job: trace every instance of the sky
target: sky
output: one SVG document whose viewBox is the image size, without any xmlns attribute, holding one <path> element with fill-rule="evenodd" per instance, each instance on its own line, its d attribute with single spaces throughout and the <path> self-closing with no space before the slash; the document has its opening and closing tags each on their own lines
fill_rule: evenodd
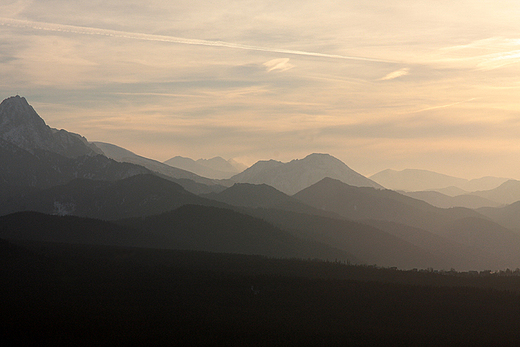
<svg viewBox="0 0 520 347">
<path fill-rule="evenodd" d="M 369 176 L 385 169 L 424 169 L 464 178 L 496 176 L 520 179 L 520 7 L 516 1 L 332 0 L 297 1 L 125 0 L 81 1 L 59 0 L 0 0 L 0 100 L 13 95 L 23 95 L 49 126 L 81 134 L 91 141 L 109 142 L 161 162 L 178 155 L 195 159 L 220 156 L 250 165 L 259 160 L 273 159 L 286 162 L 315 152 L 332 154 L 357 172 Z"/>
</svg>

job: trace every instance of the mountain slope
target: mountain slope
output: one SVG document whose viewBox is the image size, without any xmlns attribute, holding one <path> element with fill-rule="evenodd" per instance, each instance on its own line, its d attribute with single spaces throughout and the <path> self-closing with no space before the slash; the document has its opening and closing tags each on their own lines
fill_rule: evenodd
<svg viewBox="0 0 520 347">
<path fill-rule="evenodd" d="M 5 214 L 30 210 L 48 214 L 71 215 L 107 220 L 111 220 L 157 214 L 172 210 L 186 204 L 195 204 L 215 206 L 223 206 L 224 204 L 200 197 L 187 191 L 178 184 L 151 174 L 145 174 L 114 181 L 100 181 L 84 179 L 75 180 L 63 185 L 53 187 L 17 198 L 0 205 L 0 213 Z"/>
<path fill-rule="evenodd" d="M 150 173 L 146 168 L 127 163 L 119 163 L 100 155 L 71 158 L 65 157 L 55 153 L 35 148 L 31 153 L 11 143 L 0 139 L 0 162 L 5 164 L 0 166 L 0 188 L 10 196 L 15 195 L 17 191 L 23 191 L 48 188 L 57 185 L 64 184 L 76 178 L 86 178 L 100 180 L 116 180 L 139 174 Z M 7 196 L 2 196 L 0 201 Z"/>
<path fill-rule="evenodd" d="M 15 96 L 5 99 L 0 105 L 0 138 L 9 142 L 32 153 L 36 149 L 44 150 L 52 152 L 68 157 L 72 158 L 85 155 L 94 155 L 102 153 L 95 145 L 89 144 L 85 138 L 79 135 L 62 130 L 50 128 L 29 104 L 25 98 L 19 96 Z"/>
<path fill-rule="evenodd" d="M 393 222 L 377 220 L 363 220 L 362 223 L 370 225 L 399 238 L 438 256 L 446 262 L 450 264 L 449 267 L 460 271 L 489 269 L 502 268 L 504 264 L 500 259 L 502 255 L 498 255 L 485 252 L 481 249 L 462 243 L 456 241 L 444 236 L 444 237 L 425 230 Z"/>
<path fill-rule="evenodd" d="M 469 217 L 447 223 L 444 227 L 443 234 L 447 237 L 460 243 L 476 248 L 480 249 L 487 253 L 496 255 L 501 257 L 504 262 L 504 267 L 515 268 L 520 265 L 520 235 L 491 221 L 480 218 L 473 217 Z"/>
<path fill-rule="evenodd" d="M 346 218 L 354 220 L 375 219 L 395 222 L 435 232 L 442 229 L 443 224 L 449 221 L 471 216 L 481 216 L 476 212 L 465 208 L 442 209 L 432 206 L 423 201 L 411 198 L 390 190 L 382 190 L 366 187 L 354 187 L 334 179 L 326 178 L 293 196 L 306 204 L 317 208 L 337 213 Z"/>
<path fill-rule="evenodd" d="M 275 161 L 262 161 L 255 164 L 241 173 L 232 177 L 232 181 L 240 183 L 267 184 L 287 194 L 292 195 L 303 189 L 308 187 L 326 177 L 334 178 L 351 185 L 358 186 L 365 186 L 379 188 L 383 188 L 382 186 L 359 174 L 351 169 L 341 161 L 327 154 L 320 154 L 314 153 L 300 160 L 296 159 L 288 163 L 283 163 Z"/>
<path fill-rule="evenodd" d="M 482 208 L 476 210 L 483 215 L 491 219 L 495 222 L 513 231 L 520 232 L 520 200 L 514 203 L 503 207 L 495 208 L 490 207 Z"/>
<path fill-rule="evenodd" d="M 358 262 L 356 258 L 344 251 L 318 242 L 301 239 L 266 222 L 248 215 L 227 209 L 207 206 L 187 205 L 160 215 L 118 221 L 119 224 L 133 227 L 145 231 L 158 234 L 167 238 L 174 244 L 176 249 L 184 249 L 226 253 L 256 254 L 274 257 L 299 258 L 337 259 L 343 261 Z"/>
<path fill-rule="evenodd" d="M 499 186 L 493 189 L 482 191 L 475 191 L 469 194 L 478 196 L 494 201 L 504 204 L 511 204 L 517 201 L 520 201 L 520 181 L 516 180 L 508 180 Z"/>
</svg>

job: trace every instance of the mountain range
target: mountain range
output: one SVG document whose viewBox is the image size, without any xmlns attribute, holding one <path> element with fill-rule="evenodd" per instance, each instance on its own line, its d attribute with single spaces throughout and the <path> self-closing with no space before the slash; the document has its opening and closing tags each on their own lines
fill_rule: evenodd
<svg viewBox="0 0 520 347">
<path fill-rule="evenodd" d="M 356 172 L 339 160 L 328 154 L 313 153 L 302 159 L 296 159 L 286 163 L 273 160 L 258 162 L 241 173 L 231 177 L 231 181 L 239 183 L 267 184 L 287 194 L 291 195 L 296 193 L 303 189 L 308 187 L 326 177 L 337 179 L 345 183 L 355 186 L 362 186 L 378 188 L 384 188 L 381 185 L 367 178 Z"/>
<path fill-rule="evenodd" d="M 107 245 L 126 247 L 164 248 L 262 255 L 272 257 L 335 259 L 347 262 L 400 268 L 479 269 L 520 268 L 520 223 L 518 217 L 519 181 L 487 178 L 470 184 L 490 188 L 465 193 L 464 198 L 433 192 L 400 193 L 359 174 L 331 155 L 315 153 L 286 163 L 272 160 L 259 162 L 228 179 L 212 179 L 137 155 L 123 148 L 104 142 L 90 143 L 79 135 L 49 128 L 23 97 L 5 99 L 0 106 L 0 239 Z M 221 158 L 188 162 L 214 169 L 229 167 L 231 163 Z M 426 201 L 437 193 L 437 200 L 453 208 L 442 208 Z M 464 200 L 467 207 L 455 207 L 454 199 Z M 443 176 L 442 185 L 454 181 Z"/>
</svg>

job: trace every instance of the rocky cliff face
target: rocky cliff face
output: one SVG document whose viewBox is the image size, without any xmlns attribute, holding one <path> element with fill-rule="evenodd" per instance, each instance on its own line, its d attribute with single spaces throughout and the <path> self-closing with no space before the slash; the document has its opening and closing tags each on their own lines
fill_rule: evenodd
<svg viewBox="0 0 520 347">
<path fill-rule="evenodd" d="M 0 105 L 0 138 L 32 153 L 36 150 L 40 149 L 56 153 L 71 158 L 78 157 L 84 155 L 94 155 L 103 153 L 96 146 L 91 144 L 82 136 L 62 130 L 55 129 L 48 126 L 45 122 L 28 103 L 25 98 L 19 96 L 16 96 L 5 99 Z"/>
</svg>

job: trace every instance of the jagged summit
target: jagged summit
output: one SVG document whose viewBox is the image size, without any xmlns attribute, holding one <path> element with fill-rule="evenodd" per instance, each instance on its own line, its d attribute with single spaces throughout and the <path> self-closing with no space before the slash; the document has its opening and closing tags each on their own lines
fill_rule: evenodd
<svg viewBox="0 0 520 347">
<path fill-rule="evenodd" d="M 50 151 L 68 157 L 77 157 L 83 155 L 93 155 L 102 153 L 95 145 L 89 144 L 87 140 L 80 135 L 61 130 L 50 128 L 27 101 L 24 97 L 17 95 L 6 99 L 0 104 L 0 138 L 32 153 L 38 149 Z"/>
</svg>

